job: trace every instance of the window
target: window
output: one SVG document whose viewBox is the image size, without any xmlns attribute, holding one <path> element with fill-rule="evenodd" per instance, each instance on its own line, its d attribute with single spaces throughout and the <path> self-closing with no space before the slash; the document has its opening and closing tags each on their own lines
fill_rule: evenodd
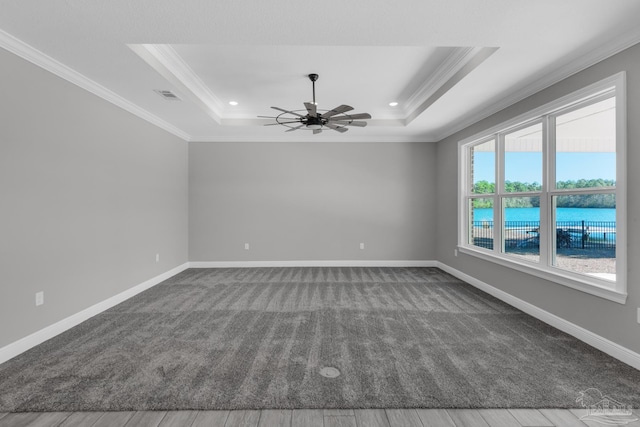
<svg viewBox="0 0 640 427">
<path fill-rule="evenodd" d="M 624 73 L 620 73 L 461 142 L 459 146 L 459 235 L 458 244 L 460 251 L 524 271 L 577 289 L 622 303 L 626 300 L 626 262 L 625 161 L 626 141 Z"/>
</svg>

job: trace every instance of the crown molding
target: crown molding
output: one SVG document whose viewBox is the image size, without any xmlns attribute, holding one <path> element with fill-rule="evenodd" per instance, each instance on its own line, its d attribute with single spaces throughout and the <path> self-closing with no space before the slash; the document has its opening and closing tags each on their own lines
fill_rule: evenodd
<svg viewBox="0 0 640 427">
<path fill-rule="evenodd" d="M 197 105 L 219 124 L 222 124 L 222 120 L 224 108 L 224 104 L 210 89 L 170 45 L 164 44 L 144 44 L 136 45 L 127 45 L 161 75 L 178 88 Z"/>
<path fill-rule="evenodd" d="M 232 117 L 224 115 L 224 104 L 169 44 L 129 44 L 129 48 L 142 58 L 150 66 L 177 88 L 208 115 L 218 124 L 224 126 L 236 126 L 259 125 L 264 123 L 244 117 Z M 403 110 L 406 116 L 381 119 L 369 125 L 386 126 L 406 126 L 438 99 L 497 50 L 497 48 L 477 47 L 460 47 L 454 49 L 433 74 L 424 76 L 424 81 L 409 98 L 407 106 Z"/>
<path fill-rule="evenodd" d="M 469 74 L 479 66 L 500 48 L 494 47 L 481 47 L 479 48 L 474 48 L 466 55 L 464 64 L 452 75 L 412 112 L 404 119 L 407 126 L 414 120 L 438 100 Z"/>
<path fill-rule="evenodd" d="M 109 102 L 186 141 L 190 140 L 190 135 L 160 118 L 134 104 L 117 94 L 69 67 L 4 31 L 0 29 L 0 47 L 69 82 Z"/>
<path fill-rule="evenodd" d="M 436 91 L 441 87 L 461 68 L 474 56 L 478 48 L 468 47 L 455 48 L 439 66 L 433 74 L 422 75 L 423 82 L 418 88 L 407 100 L 404 109 L 412 112 L 417 109 Z"/>
<path fill-rule="evenodd" d="M 285 143 L 289 142 L 294 143 L 308 142 L 319 143 L 433 143 L 437 140 L 429 139 L 425 139 L 424 135 L 413 135 L 409 136 L 405 135 L 389 136 L 353 136 L 349 138 L 336 134 L 336 138 L 322 138 L 318 139 L 318 136 L 299 137 L 294 139 L 285 138 L 284 136 L 265 136 L 258 138 L 253 137 L 208 135 L 193 135 L 189 141 L 195 143 L 231 143 L 235 142 L 240 143 Z"/>
<path fill-rule="evenodd" d="M 482 107 L 477 109 L 465 118 L 451 126 L 446 127 L 440 132 L 433 135 L 436 141 L 440 141 L 460 131 L 541 91 L 604 60 L 622 51 L 640 43 L 640 26 L 634 30 L 616 39 L 610 41 L 572 61 L 551 73 L 547 73 L 539 79 L 489 107 Z"/>
<path fill-rule="evenodd" d="M 608 42 L 537 80 L 488 107 L 479 108 L 439 131 L 419 136 L 405 136 L 398 138 L 398 142 L 439 141 L 510 106 L 640 42 L 640 27 L 623 36 Z M 216 142 L 229 141 L 229 138 L 205 135 L 193 136 L 124 98 L 96 82 L 0 29 L 0 47 L 105 100 L 186 141 L 205 141 Z M 219 125 L 236 126 L 246 124 L 246 119 L 234 118 L 221 119 L 224 105 L 216 96 L 169 45 L 146 45 L 128 45 L 155 69 L 172 82 L 209 114 Z M 378 119 L 374 125 L 387 126 L 406 126 L 432 103 L 494 52 L 496 48 L 459 48 L 445 59 L 434 75 L 423 83 L 409 98 L 409 115 L 404 119 Z M 389 142 L 389 137 L 360 138 L 353 142 Z M 247 141 L 254 139 L 236 139 Z"/>
</svg>

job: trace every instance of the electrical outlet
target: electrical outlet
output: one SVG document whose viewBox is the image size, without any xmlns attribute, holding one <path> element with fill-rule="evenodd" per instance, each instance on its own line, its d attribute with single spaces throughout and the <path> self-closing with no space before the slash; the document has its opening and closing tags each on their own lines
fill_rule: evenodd
<svg viewBox="0 0 640 427">
<path fill-rule="evenodd" d="M 44 303 L 44 293 L 42 290 L 41 292 L 37 292 L 35 295 L 35 305 L 38 306 L 43 305 Z"/>
<path fill-rule="evenodd" d="M 156 255 L 156 262 L 159 262 L 160 258 L 160 256 L 158 252 Z"/>
<path fill-rule="evenodd" d="M 458 252 L 457 249 L 454 249 L 454 256 L 457 257 L 458 256 Z"/>
<path fill-rule="evenodd" d="M 251 249 L 250 248 L 250 247 L 249 243 L 245 243 L 244 245 L 244 249 L 247 250 Z"/>
<path fill-rule="evenodd" d="M 363 250 L 364 250 L 365 246 L 365 245 L 364 243 L 360 243 L 360 249 Z"/>
</svg>

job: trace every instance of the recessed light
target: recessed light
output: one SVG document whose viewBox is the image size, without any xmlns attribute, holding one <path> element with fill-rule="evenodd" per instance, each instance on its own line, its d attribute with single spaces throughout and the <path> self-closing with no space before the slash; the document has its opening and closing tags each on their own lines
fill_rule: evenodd
<svg viewBox="0 0 640 427">
<path fill-rule="evenodd" d="M 397 102 L 393 101 L 395 102 L 391 102 L 390 101 L 389 106 L 394 107 L 398 105 L 398 102 Z"/>
<path fill-rule="evenodd" d="M 237 106 L 238 104 L 239 103 L 235 101 L 231 101 L 230 100 L 229 105 L 233 106 Z"/>
</svg>

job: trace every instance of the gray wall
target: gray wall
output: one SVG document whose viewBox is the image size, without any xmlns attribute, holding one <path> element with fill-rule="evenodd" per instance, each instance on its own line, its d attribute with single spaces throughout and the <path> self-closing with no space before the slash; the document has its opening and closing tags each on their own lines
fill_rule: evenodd
<svg viewBox="0 0 640 427">
<path fill-rule="evenodd" d="M 628 348 L 640 353 L 640 326 L 637 322 L 637 309 L 640 305 L 640 273 L 638 261 L 640 257 L 640 170 L 637 166 L 640 161 L 640 82 L 640 44 L 618 54 L 457 133 L 438 143 L 437 162 L 438 175 L 437 258 L 446 264 L 517 297 Z M 453 254 L 457 238 L 456 215 L 451 214 L 457 210 L 457 141 L 481 131 L 623 70 L 627 70 L 628 164 L 628 228 L 628 297 L 626 305 L 621 305 L 470 256 L 461 254 L 456 258 Z"/>
<path fill-rule="evenodd" d="M 640 169 L 633 166 L 640 161 L 640 58 L 640 46 L 635 46 L 460 132 L 436 144 L 414 143 L 194 143 L 188 144 L 146 122 L 33 65 L 0 49 L 0 78 L 3 100 L 0 106 L 0 348 L 187 261 L 308 260 L 438 260 L 635 351 L 640 353 L 640 326 L 636 322 L 636 309 L 640 304 L 640 275 L 636 260 L 640 259 Z M 628 71 L 628 137 L 629 299 L 624 306 L 465 255 L 453 257 L 456 235 L 457 141 L 622 70 Z M 34 293 L 45 291 L 45 306 L 34 306 Z M 245 242 L 252 244 L 249 252 L 242 249 Z M 360 242 L 367 244 L 363 252 L 358 247 Z"/>
<path fill-rule="evenodd" d="M 435 144 L 421 143 L 323 143 L 189 143 L 189 221 L 189 261 L 352 260 L 435 260 Z M 243 250 L 247 241 L 250 245 L 250 251 Z M 361 242 L 365 243 L 365 250 L 358 249 Z"/>
<path fill-rule="evenodd" d="M 0 347 L 6 345 L 186 262 L 187 258 L 188 196 L 187 143 L 95 96 L 5 51 L 0 49 L 0 79 L 2 99 L 0 107 Z M 34 296 L 37 291 L 45 291 L 45 305 L 35 307 Z M 160 253 L 160 263 L 155 262 L 155 253 Z"/>
</svg>

